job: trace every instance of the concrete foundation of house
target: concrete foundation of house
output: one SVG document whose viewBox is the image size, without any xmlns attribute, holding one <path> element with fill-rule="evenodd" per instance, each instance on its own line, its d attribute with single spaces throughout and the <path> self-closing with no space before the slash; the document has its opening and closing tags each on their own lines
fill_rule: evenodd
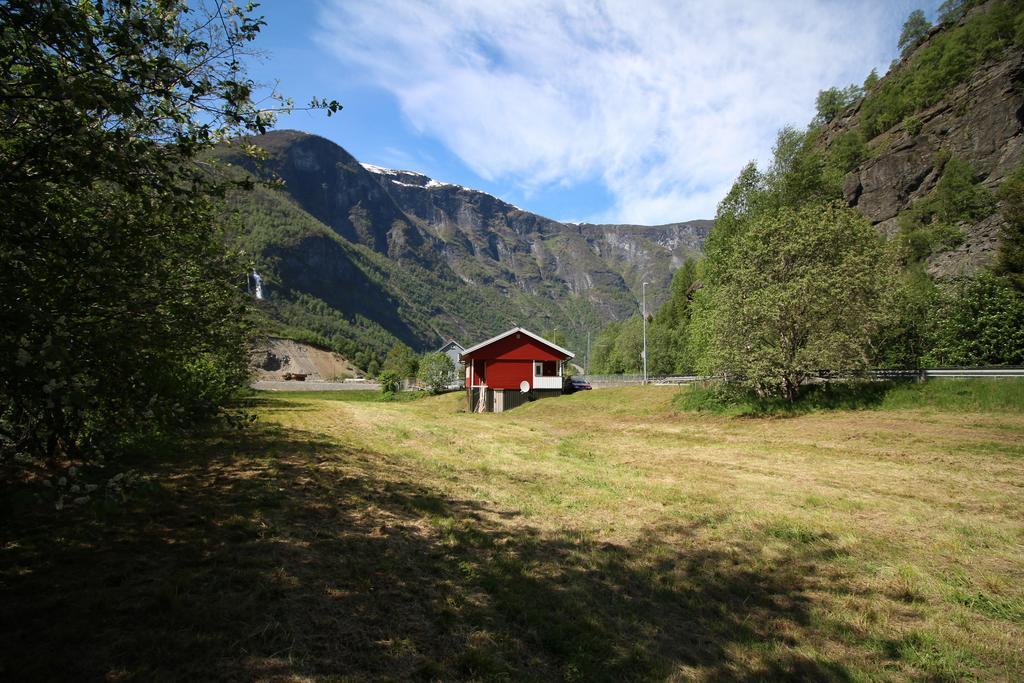
<svg viewBox="0 0 1024 683">
<path fill-rule="evenodd" d="M 525 393 L 518 390 L 481 388 L 475 387 L 467 390 L 467 404 L 470 412 L 504 412 L 520 406 L 528 402 L 562 395 L 562 390 L 544 389 L 534 389 Z M 484 403 L 481 409 L 481 399 Z"/>
</svg>

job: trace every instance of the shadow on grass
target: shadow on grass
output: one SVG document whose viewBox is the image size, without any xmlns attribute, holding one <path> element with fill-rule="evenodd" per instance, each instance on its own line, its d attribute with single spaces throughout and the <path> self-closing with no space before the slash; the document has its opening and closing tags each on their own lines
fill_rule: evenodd
<svg viewBox="0 0 1024 683">
<path fill-rule="evenodd" d="M 380 454 L 353 451 L 303 433 L 257 428 L 226 438 L 208 440 L 145 469 L 154 477 L 124 505 L 83 509 L 57 516 L 37 511 L 6 520 L 0 563 L 0 674 L 9 680 L 235 680 L 337 677 L 439 680 L 512 678 L 517 679 L 617 680 L 662 678 L 688 672 L 709 680 L 848 679 L 841 665 L 798 655 L 796 637 L 809 623 L 808 589 L 819 559 L 810 548 L 775 563 L 772 571 L 755 572 L 748 561 L 757 551 L 739 539 L 728 548 L 710 548 L 698 541 L 699 526 L 653 528 L 627 548 L 569 534 L 548 535 L 472 501 L 451 500 L 413 482 L 389 479 Z"/>
</svg>

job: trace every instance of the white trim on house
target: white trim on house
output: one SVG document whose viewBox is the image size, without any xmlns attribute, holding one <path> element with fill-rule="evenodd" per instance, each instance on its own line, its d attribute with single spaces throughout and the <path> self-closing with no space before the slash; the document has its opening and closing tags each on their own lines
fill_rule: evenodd
<svg viewBox="0 0 1024 683">
<path fill-rule="evenodd" d="M 563 379 L 559 376 L 534 376 L 533 381 L 532 388 L 537 389 L 555 389 L 559 390 L 563 388 Z"/>
<path fill-rule="evenodd" d="M 575 354 L 521 327 L 516 327 L 505 332 L 464 350 L 461 355 L 463 357 L 477 350 L 507 337 L 515 333 L 523 333 L 537 341 L 567 355 L 570 359 L 575 357 Z"/>
</svg>

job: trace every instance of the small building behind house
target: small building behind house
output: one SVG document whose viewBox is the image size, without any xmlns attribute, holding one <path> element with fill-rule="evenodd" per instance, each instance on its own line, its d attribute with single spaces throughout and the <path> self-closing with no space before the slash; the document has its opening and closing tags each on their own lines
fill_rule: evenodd
<svg viewBox="0 0 1024 683">
<path fill-rule="evenodd" d="M 462 365 L 461 354 L 465 350 L 463 346 L 453 339 L 449 339 L 436 351 L 445 355 L 451 360 L 453 368 L 447 384 L 449 390 L 458 390 L 461 384 L 462 370 Z"/>
<path fill-rule="evenodd" d="M 536 399 L 559 396 L 563 393 L 562 369 L 565 362 L 575 357 L 573 353 L 521 327 L 517 327 L 462 351 L 461 359 L 465 364 L 467 398 L 470 412 L 502 412 Z"/>
</svg>

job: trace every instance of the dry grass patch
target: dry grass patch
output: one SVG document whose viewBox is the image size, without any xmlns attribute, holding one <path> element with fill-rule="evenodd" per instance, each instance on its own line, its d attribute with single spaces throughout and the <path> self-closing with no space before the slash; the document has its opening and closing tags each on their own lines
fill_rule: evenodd
<svg viewBox="0 0 1024 683">
<path fill-rule="evenodd" d="M 259 400 L 260 427 L 242 433 L 212 435 L 175 454 L 142 462 L 153 482 L 124 506 L 89 508 L 58 516 L 30 507 L 9 518 L 0 563 L 4 672 L 25 679 L 65 678 L 294 680 L 377 679 L 760 680 L 786 677 L 817 680 L 1014 679 L 1024 670 L 1024 460 L 1019 455 L 1024 415 L 903 410 L 820 413 L 785 419 L 737 419 L 676 412 L 672 390 L 651 387 L 596 391 L 543 401 L 500 415 L 465 414 L 461 394 L 392 404 L 284 394 Z"/>
</svg>

